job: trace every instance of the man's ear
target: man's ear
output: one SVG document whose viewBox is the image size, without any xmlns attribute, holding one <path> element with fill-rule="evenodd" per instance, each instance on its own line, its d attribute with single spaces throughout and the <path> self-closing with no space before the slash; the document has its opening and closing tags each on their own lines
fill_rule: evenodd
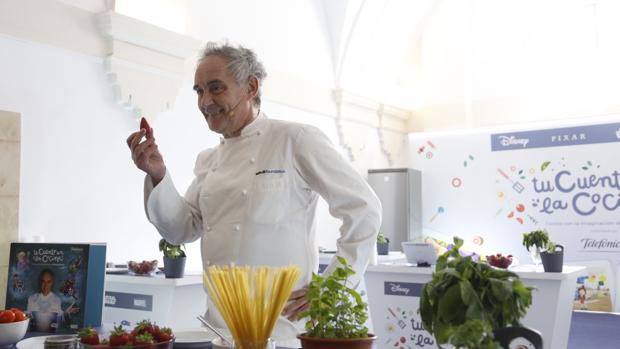
<svg viewBox="0 0 620 349">
<path fill-rule="evenodd" d="M 253 75 L 251 75 L 248 80 L 248 85 L 247 92 L 251 99 L 255 98 L 258 92 L 259 84 L 257 77 Z"/>
</svg>

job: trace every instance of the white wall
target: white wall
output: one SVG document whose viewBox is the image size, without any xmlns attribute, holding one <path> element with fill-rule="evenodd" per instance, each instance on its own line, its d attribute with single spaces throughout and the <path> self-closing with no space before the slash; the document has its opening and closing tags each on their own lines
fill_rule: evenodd
<svg viewBox="0 0 620 349">
<path fill-rule="evenodd" d="M 0 88 L 0 109 L 15 111 L 22 113 L 22 151 L 19 230 L 21 239 L 27 241 L 40 237 L 49 242 L 75 242 L 102 241 L 108 243 L 108 261 L 123 262 L 129 259 L 159 259 L 157 231 L 146 220 L 143 210 L 142 186 L 143 176 L 133 165 L 125 141 L 126 137 L 137 128 L 137 122 L 130 113 L 115 103 L 105 75 L 101 59 L 41 44 L 24 41 L 7 36 L 0 36 L 0 51 L 12 54 L 0 56 L 0 76 L 4 76 Z M 191 181 L 195 156 L 201 149 L 217 144 L 219 137 L 210 132 L 195 106 L 195 97 L 191 87 L 192 81 L 186 81 L 172 110 L 159 114 L 153 125 L 159 145 L 179 190 L 183 193 Z M 271 102 L 265 95 L 264 111 L 272 117 L 308 123 L 320 127 L 338 145 L 334 118 Z M 376 129 L 359 123 L 358 128 L 364 130 L 355 142 L 365 148 L 359 149 L 364 155 L 353 165 L 363 174 L 367 168 L 388 166 L 381 152 Z M 335 247 L 339 222 L 330 217 L 325 204 L 321 202 L 317 230 L 318 244 L 331 249 Z M 200 269 L 198 243 L 188 245 L 190 257 L 188 269 Z"/>
<path fill-rule="evenodd" d="M 187 34 L 205 41 L 216 41 L 227 39 L 234 43 L 245 45 L 259 52 L 268 72 L 277 70 L 286 74 L 293 74 L 323 86 L 332 87 L 334 82 L 330 54 L 325 31 L 317 15 L 315 0 L 295 0 L 283 2 L 279 0 L 250 1 L 242 0 L 216 1 L 190 0 L 187 24 L 188 26 Z"/>
<path fill-rule="evenodd" d="M 158 258 L 156 230 L 145 219 L 142 201 L 142 174 L 134 168 L 124 139 L 138 126 L 129 113 L 115 104 L 100 59 L 60 49 L 3 36 L 0 40 L 0 51 L 12 53 L 0 56 L 0 75 L 4 76 L 0 88 L 0 106 L 6 110 L 22 112 L 22 154 L 20 200 L 20 239 L 31 240 L 36 236 L 42 236 L 45 241 L 103 241 L 108 243 L 108 260 L 123 262 L 129 259 Z M 187 166 L 191 171 L 195 149 L 216 141 L 214 137 L 195 125 L 187 103 L 180 103 L 180 109 L 169 112 L 169 116 L 154 124 L 165 154 L 177 153 L 181 156 L 169 156 L 171 168 Z M 180 181 L 186 181 L 187 174 L 179 173 Z"/>
<path fill-rule="evenodd" d="M 416 63 L 420 78 L 414 82 L 424 105 L 416 111 L 424 120 L 424 129 L 430 131 L 512 124 L 545 120 L 562 120 L 592 115 L 620 113 L 620 104 L 617 97 L 620 68 L 617 63 L 620 56 L 620 23 L 616 20 L 620 14 L 620 2 L 612 0 L 585 1 L 573 0 L 527 0 L 521 1 L 446 0 L 436 1 L 432 12 L 428 14 L 418 39 L 420 50 L 413 50 L 409 60 Z"/>
</svg>

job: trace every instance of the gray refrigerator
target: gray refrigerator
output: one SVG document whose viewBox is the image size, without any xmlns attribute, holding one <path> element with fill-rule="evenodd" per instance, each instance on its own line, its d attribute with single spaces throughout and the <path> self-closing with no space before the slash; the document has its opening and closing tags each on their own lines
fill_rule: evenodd
<svg viewBox="0 0 620 349">
<path fill-rule="evenodd" d="M 406 168 L 397 168 L 393 169 L 372 169 L 368 170 L 368 182 L 380 199 L 382 206 L 382 221 L 381 230 L 390 241 L 389 247 L 391 251 L 402 251 L 401 242 L 416 240 L 422 237 L 421 206 L 422 202 L 421 197 L 422 183 L 421 172 L 417 170 Z"/>
</svg>

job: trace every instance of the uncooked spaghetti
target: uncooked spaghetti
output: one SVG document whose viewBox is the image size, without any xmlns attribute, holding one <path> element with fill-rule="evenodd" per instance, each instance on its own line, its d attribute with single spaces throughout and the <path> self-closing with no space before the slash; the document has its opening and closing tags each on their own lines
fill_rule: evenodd
<svg viewBox="0 0 620 349">
<path fill-rule="evenodd" d="M 266 266 L 255 267 L 221 266 L 211 266 L 203 276 L 203 280 L 213 301 L 224 319 L 234 339 L 236 348 L 241 349 L 254 349 L 255 345 L 264 347 L 301 273 L 299 267 L 293 266 L 271 268 Z"/>
</svg>

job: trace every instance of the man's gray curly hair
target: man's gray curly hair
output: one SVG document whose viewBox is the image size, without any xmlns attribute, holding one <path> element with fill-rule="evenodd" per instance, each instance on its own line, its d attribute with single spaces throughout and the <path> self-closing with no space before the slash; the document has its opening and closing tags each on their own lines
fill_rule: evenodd
<svg viewBox="0 0 620 349">
<path fill-rule="evenodd" d="M 213 55 L 219 56 L 225 58 L 228 62 L 228 68 L 239 84 L 246 83 L 251 76 L 255 76 L 258 81 L 258 90 L 254 100 L 254 105 L 259 108 L 261 104 L 261 99 L 262 81 L 266 78 L 267 74 L 262 62 L 259 61 L 255 53 L 251 50 L 242 46 L 235 47 L 226 42 L 222 43 L 212 42 L 208 42 L 199 61 L 200 64 L 206 57 Z"/>
</svg>

